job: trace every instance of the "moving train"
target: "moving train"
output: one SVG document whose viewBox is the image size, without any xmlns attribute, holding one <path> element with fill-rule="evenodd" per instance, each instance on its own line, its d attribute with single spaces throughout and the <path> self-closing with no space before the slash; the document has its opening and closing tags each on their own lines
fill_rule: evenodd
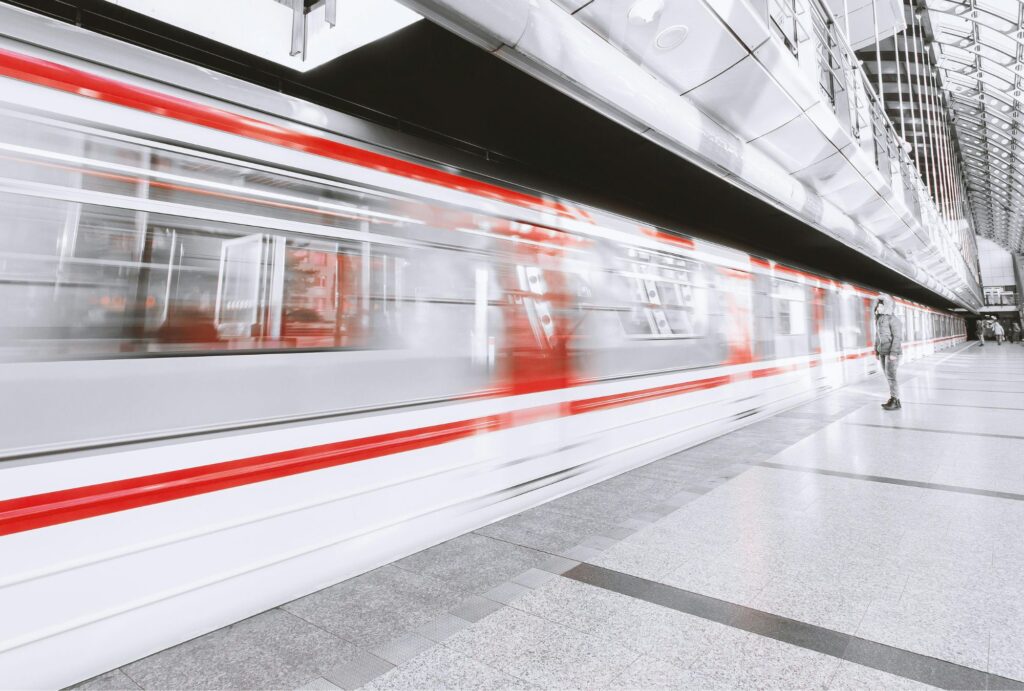
<svg viewBox="0 0 1024 691">
<path fill-rule="evenodd" d="M 103 63 L 114 42 L 54 23 L 45 29 L 74 57 L 0 36 L 0 507 L 0 679 L 15 688 L 67 685 L 266 609 L 784 409 L 872 373 L 872 290 L 513 185 L 476 176 L 376 143 L 347 138 L 341 115 L 118 43 L 119 70 Z M 898 298 L 910 359 L 965 340 L 962 318 Z"/>
</svg>

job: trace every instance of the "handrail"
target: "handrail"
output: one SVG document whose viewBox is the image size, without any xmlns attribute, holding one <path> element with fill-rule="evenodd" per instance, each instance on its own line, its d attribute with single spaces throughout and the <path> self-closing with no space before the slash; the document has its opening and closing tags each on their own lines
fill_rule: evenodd
<svg viewBox="0 0 1024 691">
<path fill-rule="evenodd" d="M 790 6 L 803 5 L 808 11 L 811 25 L 802 27 L 815 39 L 814 57 L 819 73 L 827 72 L 833 92 L 829 93 L 820 75 L 817 81 L 828 98 L 833 109 L 855 139 L 861 140 L 864 126 L 871 126 L 876 166 L 896 190 L 895 177 L 898 172 L 905 191 L 920 213 L 923 226 L 928 237 L 924 239 L 944 256 L 962 280 L 980 292 L 974 273 L 969 268 L 965 249 L 954 239 L 955 231 L 948 225 L 954 219 L 947 219 L 940 209 L 884 106 L 883 97 L 868 77 L 846 35 L 837 29 L 836 17 L 822 0 L 766 0 L 769 25 L 773 19 L 773 9 L 785 16 L 794 11 Z M 793 36 L 783 40 L 799 60 L 798 27 Z M 842 117 L 839 93 L 847 93 L 848 122 Z M 960 216 L 957 222 L 971 223 L 962 208 L 957 204 L 956 209 Z M 800 24 L 800 18 L 794 15 L 794 24 Z"/>
</svg>

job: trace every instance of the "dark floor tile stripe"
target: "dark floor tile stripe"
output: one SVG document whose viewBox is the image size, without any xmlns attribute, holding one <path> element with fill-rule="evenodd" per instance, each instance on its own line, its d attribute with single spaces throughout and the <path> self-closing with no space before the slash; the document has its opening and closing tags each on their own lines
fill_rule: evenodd
<svg viewBox="0 0 1024 691">
<path fill-rule="evenodd" d="M 816 474 L 897 485 L 983 496 L 1020 501 L 1024 501 L 1024 495 L 1015 493 L 941 484 L 882 476 L 855 473 L 795 465 L 767 462 L 759 462 L 755 465 L 776 469 Z"/>
<path fill-rule="evenodd" d="M 935 387 L 924 384 L 924 388 L 928 390 L 951 391 L 962 391 L 971 392 L 992 393 L 1024 394 L 1024 390 L 996 390 L 972 388 L 946 387 Z"/>
<path fill-rule="evenodd" d="M 948 430 L 944 430 L 887 424 L 870 423 L 855 421 L 843 420 L 841 424 L 853 425 L 885 429 L 925 432 L 940 434 L 950 434 L 962 436 L 970 436 L 1024 440 L 1024 435 L 1015 435 Z"/>
<path fill-rule="evenodd" d="M 901 403 L 910 403 L 916 406 L 919 405 L 973 408 L 999 410 L 1005 410 L 1024 411 L 1024 407 L 1000 406 L 994 406 L 976 405 L 957 403 L 939 403 L 923 401 L 914 401 L 909 399 L 901 398 Z"/>
<path fill-rule="evenodd" d="M 752 633 L 913 680 L 946 689 L 1024 689 L 1024 683 L 946 661 L 863 639 L 840 632 L 699 594 L 587 563 L 581 563 L 563 574 L 566 578 Z"/>
</svg>

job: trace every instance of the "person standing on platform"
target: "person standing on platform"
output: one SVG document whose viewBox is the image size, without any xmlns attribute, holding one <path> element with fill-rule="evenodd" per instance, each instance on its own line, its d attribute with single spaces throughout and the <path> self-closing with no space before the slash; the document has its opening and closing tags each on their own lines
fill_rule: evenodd
<svg viewBox="0 0 1024 691">
<path fill-rule="evenodd" d="M 1020 325 L 1016 322 L 1011 324 L 1009 334 L 1009 339 L 1011 343 L 1015 343 L 1020 342 L 1021 338 L 1021 329 Z"/>
<path fill-rule="evenodd" d="M 976 324 L 976 334 L 981 346 L 984 346 L 985 342 L 985 334 L 986 322 L 984 318 L 979 318 Z"/>
<path fill-rule="evenodd" d="M 995 320 L 992 325 L 993 334 L 997 343 L 997 344 L 1001 346 L 1005 333 L 1004 328 L 998 320 Z"/>
<path fill-rule="evenodd" d="M 887 379 L 890 392 L 890 399 L 881 407 L 886 410 L 895 410 L 901 408 L 897 375 L 897 371 L 902 350 L 903 334 L 903 324 L 895 314 L 893 297 L 881 293 L 875 307 L 876 331 L 875 353 L 879 360 L 883 371 Z"/>
</svg>

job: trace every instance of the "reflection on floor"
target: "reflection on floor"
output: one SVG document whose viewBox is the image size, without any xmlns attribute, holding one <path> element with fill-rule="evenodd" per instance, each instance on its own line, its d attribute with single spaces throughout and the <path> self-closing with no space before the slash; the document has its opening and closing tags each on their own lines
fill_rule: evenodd
<svg viewBox="0 0 1024 691">
<path fill-rule="evenodd" d="M 881 411 L 884 383 L 874 378 L 721 438 L 669 457 L 93 679 L 81 688 L 333 688 L 406 689 L 465 688 L 915 688 L 929 684 L 946 688 L 1024 688 L 1024 604 L 1024 347 L 973 347 L 936 355 L 905 368 L 902 411 Z"/>
</svg>

